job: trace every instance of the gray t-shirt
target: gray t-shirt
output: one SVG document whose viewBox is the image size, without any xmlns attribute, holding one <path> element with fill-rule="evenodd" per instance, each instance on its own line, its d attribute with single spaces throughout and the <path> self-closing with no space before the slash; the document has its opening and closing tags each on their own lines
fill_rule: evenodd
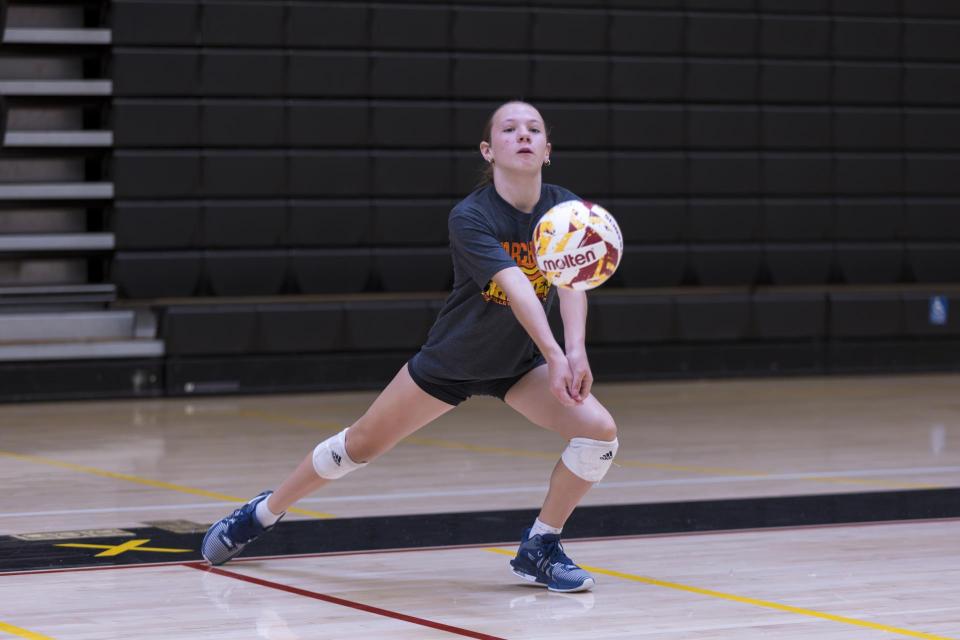
<svg viewBox="0 0 960 640">
<path fill-rule="evenodd" d="M 532 237 L 533 227 L 542 215 L 557 203 L 578 198 L 571 191 L 558 186 L 543 183 L 539 200 L 530 214 L 520 211 L 504 200 L 491 184 L 477 189 L 453 208 L 448 222 L 454 272 L 454 285 L 428 335 L 426 342 L 410 362 L 416 373 L 426 381 L 436 384 L 499 379 L 523 374 L 539 355 L 535 344 L 513 314 L 506 295 L 490 278 L 507 267 L 519 266 L 529 279 L 545 310 L 549 309 L 556 294 L 536 265 Z"/>
</svg>

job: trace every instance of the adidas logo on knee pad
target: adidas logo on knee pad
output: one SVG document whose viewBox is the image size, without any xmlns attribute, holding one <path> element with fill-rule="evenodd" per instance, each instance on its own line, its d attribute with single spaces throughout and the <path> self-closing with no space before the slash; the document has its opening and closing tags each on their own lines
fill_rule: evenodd
<svg viewBox="0 0 960 640">
<path fill-rule="evenodd" d="M 610 467 L 618 449 L 618 441 L 615 437 L 612 441 L 603 441 L 580 437 L 576 437 L 571 439 L 562 454 L 561 459 L 565 466 L 575 475 L 584 480 L 591 482 L 598 482 L 603 479 Z"/>
<path fill-rule="evenodd" d="M 344 430 L 317 445 L 312 456 L 314 469 L 321 478 L 333 480 L 342 477 L 350 472 L 363 467 L 367 463 L 357 463 L 352 460 L 346 450 L 346 437 L 347 429 Z"/>
</svg>

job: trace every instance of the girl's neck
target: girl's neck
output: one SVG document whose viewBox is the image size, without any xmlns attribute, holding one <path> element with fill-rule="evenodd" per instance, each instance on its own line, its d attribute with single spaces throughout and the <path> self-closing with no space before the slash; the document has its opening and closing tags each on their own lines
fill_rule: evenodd
<svg viewBox="0 0 960 640">
<path fill-rule="evenodd" d="M 496 191 L 505 201 L 520 211 L 527 213 L 531 213 L 539 200 L 541 192 L 541 175 L 539 171 L 535 176 L 510 174 L 498 171 L 495 167 L 493 184 Z"/>
</svg>

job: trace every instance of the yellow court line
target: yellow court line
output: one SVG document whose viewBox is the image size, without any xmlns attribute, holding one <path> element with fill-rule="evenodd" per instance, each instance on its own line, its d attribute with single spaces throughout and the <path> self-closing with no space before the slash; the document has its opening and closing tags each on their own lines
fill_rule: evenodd
<svg viewBox="0 0 960 640">
<path fill-rule="evenodd" d="M 42 457 L 23 454 L 0 450 L 0 455 L 13 459 L 66 469 L 112 479 L 121 480 L 152 487 L 234 503 L 238 502 L 243 503 L 246 499 L 239 497 L 146 478 L 94 468 Z M 292 508 L 287 511 L 317 518 L 335 518 L 332 514 L 296 508 Z"/>
<path fill-rule="evenodd" d="M 643 576 L 614 571 L 581 564 L 581 568 L 595 573 L 656 586 L 723 599 L 730 601 L 828 620 L 835 622 L 872 629 L 924 640 L 958 640 L 953 638 L 895 627 L 869 621 L 812 610 L 754 598 L 741 596 Z M 485 551 L 513 557 L 517 552 L 498 548 L 486 548 Z"/>
<path fill-rule="evenodd" d="M 525 458 L 556 460 L 559 454 L 498 447 L 476 445 L 443 439 L 422 437 L 414 435 L 404 439 L 402 443 L 448 449 Z M 760 479 L 774 474 L 770 472 L 732 468 L 658 463 L 618 459 L 613 464 L 626 467 L 719 476 L 753 476 Z M 878 478 L 848 478 L 825 476 L 796 478 L 797 481 L 834 484 L 878 486 L 907 489 L 927 489 L 942 488 L 943 485 L 894 481 Z M 254 410 L 244 410 L 233 413 L 242 417 L 253 418 L 326 431 L 339 431 L 343 429 L 343 425 Z"/>
<path fill-rule="evenodd" d="M 131 550 L 135 550 L 166 553 L 185 553 L 193 551 L 192 549 L 149 547 L 143 545 L 150 541 L 148 539 L 128 540 L 120 545 L 109 545 L 78 543 L 64 543 L 53 545 L 59 547 L 79 548 L 92 549 L 105 549 L 94 557 L 109 557 L 116 556 Z"/>
<path fill-rule="evenodd" d="M 255 410 L 236 410 L 238 411 L 225 412 L 224 415 L 234 415 L 242 417 L 268 420 L 289 425 L 306 427 L 326 431 L 333 431 L 338 432 L 344 429 L 346 425 L 315 420 L 298 418 L 289 415 Z"/>
<path fill-rule="evenodd" d="M 0 621 L 0 631 L 12 635 L 29 640 L 55 640 L 49 636 L 48 636 L 37 633 Z"/>
</svg>

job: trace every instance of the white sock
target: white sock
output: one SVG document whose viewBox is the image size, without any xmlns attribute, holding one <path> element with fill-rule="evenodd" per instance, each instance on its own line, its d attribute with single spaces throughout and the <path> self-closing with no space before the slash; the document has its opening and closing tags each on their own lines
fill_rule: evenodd
<svg viewBox="0 0 960 640">
<path fill-rule="evenodd" d="M 271 526 L 277 522 L 283 514 L 275 514 L 269 509 L 267 505 L 269 498 L 267 498 L 258 503 L 255 510 L 255 515 L 262 526 L 267 527 Z"/>
<path fill-rule="evenodd" d="M 563 529 L 559 528 L 556 528 L 544 523 L 537 518 L 531 528 L 529 536 L 531 538 L 536 535 L 553 534 L 559 535 Z"/>
</svg>

